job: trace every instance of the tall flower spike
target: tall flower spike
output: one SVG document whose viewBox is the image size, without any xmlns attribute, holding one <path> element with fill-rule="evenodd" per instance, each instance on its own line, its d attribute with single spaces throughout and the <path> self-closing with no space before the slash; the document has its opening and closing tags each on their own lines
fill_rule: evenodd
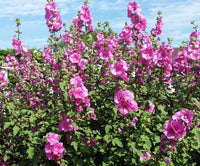
<svg viewBox="0 0 200 166">
<path fill-rule="evenodd" d="M 50 33 L 59 32 L 57 31 L 61 30 L 62 26 L 62 21 L 60 15 L 59 9 L 56 6 L 55 2 L 52 1 L 48 2 L 45 6 L 46 15 L 45 13 L 46 23 L 49 28 Z"/>
</svg>

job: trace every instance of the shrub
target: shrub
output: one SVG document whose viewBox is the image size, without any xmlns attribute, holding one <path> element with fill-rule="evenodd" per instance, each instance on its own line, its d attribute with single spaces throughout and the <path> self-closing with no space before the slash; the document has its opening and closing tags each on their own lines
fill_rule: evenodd
<svg viewBox="0 0 200 166">
<path fill-rule="evenodd" d="M 125 25 L 119 36 L 106 29 L 100 29 L 94 32 L 91 15 L 87 2 L 81 8 L 78 14 L 73 20 L 70 29 L 57 36 L 62 26 L 62 22 L 59 11 L 53 1 L 49 1 L 45 7 L 47 23 L 50 33 L 49 44 L 44 46 L 43 52 L 33 56 L 28 47 L 24 46 L 18 36 L 14 36 L 13 44 L 16 54 L 11 58 L 7 57 L 8 64 L 15 69 L 11 70 L 15 77 L 15 85 L 4 80 L 1 74 L 1 81 L 7 85 L 1 88 L 0 137 L 1 148 L 0 149 L 1 163 L 16 165 L 142 165 L 174 165 L 196 165 L 200 163 L 199 157 L 200 141 L 200 122 L 199 118 L 200 108 L 200 84 L 200 54 L 199 50 L 200 46 L 199 33 L 196 28 L 192 33 L 188 45 L 180 47 L 178 54 L 172 58 L 174 48 L 170 45 L 159 41 L 159 36 L 162 31 L 162 16 L 158 15 L 156 26 L 149 34 L 145 33 L 146 25 L 146 20 L 141 11 L 139 4 L 132 1 L 128 3 L 128 16 L 131 20 L 131 25 Z M 17 24 L 18 28 L 20 23 L 18 18 Z M 63 43 L 61 47 L 59 42 Z"/>
</svg>

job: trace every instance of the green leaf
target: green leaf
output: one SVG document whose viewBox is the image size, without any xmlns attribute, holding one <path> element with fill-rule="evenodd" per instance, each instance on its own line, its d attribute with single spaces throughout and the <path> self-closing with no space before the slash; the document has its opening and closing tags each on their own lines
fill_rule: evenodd
<svg viewBox="0 0 200 166">
<path fill-rule="evenodd" d="M 158 123 L 156 126 L 157 130 L 161 132 L 163 131 L 163 127 L 161 123 Z"/>
<path fill-rule="evenodd" d="M 12 111 L 12 109 L 13 111 L 15 107 L 14 102 L 13 104 L 12 102 L 7 105 L 8 110 Z"/>
<path fill-rule="evenodd" d="M 27 152 L 29 160 L 30 159 L 32 159 L 34 155 L 34 148 L 30 146 L 29 147 L 26 152 Z"/>
<path fill-rule="evenodd" d="M 149 137 L 145 135 L 141 135 L 141 139 L 142 141 L 146 141 L 149 140 Z"/>
<path fill-rule="evenodd" d="M 72 123 L 74 130 L 77 126 L 76 122 L 72 122 Z"/>
<path fill-rule="evenodd" d="M 130 163 L 136 165 L 137 164 L 135 159 L 133 157 L 131 160 L 132 163 Z"/>
<path fill-rule="evenodd" d="M 65 101 L 68 101 L 68 93 L 64 93 L 64 97 Z"/>
<path fill-rule="evenodd" d="M 59 86 L 62 91 L 65 91 L 65 82 L 59 82 Z"/>
<path fill-rule="evenodd" d="M 117 146 L 116 145 L 120 147 L 123 147 L 123 145 L 120 139 L 119 141 L 119 138 L 114 138 L 112 141 L 113 146 Z"/>
<path fill-rule="evenodd" d="M 114 109 L 113 110 L 116 115 L 118 112 L 118 108 L 116 106 L 112 108 Z"/>
<path fill-rule="evenodd" d="M 112 130 L 112 126 L 110 125 L 106 125 L 105 130 L 106 134 L 108 134 L 110 130 L 111 128 Z"/>
<path fill-rule="evenodd" d="M 96 91 L 93 90 L 89 92 L 88 95 L 90 96 L 95 95 Z"/>
<path fill-rule="evenodd" d="M 71 142 L 71 147 L 72 145 L 75 150 L 76 152 L 78 148 L 78 146 L 77 142 Z"/>
<path fill-rule="evenodd" d="M 198 138 L 200 138 L 200 128 L 199 128 L 196 126 L 195 126 L 192 131 L 193 134 L 194 132 L 194 135 Z"/>
<path fill-rule="evenodd" d="M 99 85 L 99 87 L 103 90 L 105 90 L 107 88 L 103 85 Z"/>
<path fill-rule="evenodd" d="M 49 106 L 53 104 L 52 101 L 53 100 L 49 100 L 47 104 Z"/>
<path fill-rule="evenodd" d="M 13 120 L 12 122 L 5 122 L 4 125 L 4 129 L 6 129 L 10 126 L 14 125 L 14 124 Z"/>
<path fill-rule="evenodd" d="M 135 148 L 134 147 L 133 152 L 134 156 L 136 153 L 138 156 L 142 156 L 143 155 L 141 151 Z"/>
<path fill-rule="evenodd" d="M 9 156 L 5 155 L 4 154 L 3 160 L 6 161 L 10 158 Z"/>
<path fill-rule="evenodd" d="M 145 130 L 146 132 L 151 134 L 152 133 L 150 129 L 149 128 L 145 128 Z"/>
<path fill-rule="evenodd" d="M 160 137 L 156 135 L 155 135 L 154 139 L 155 141 L 153 142 L 158 143 L 160 142 Z"/>
<path fill-rule="evenodd" d="M 13 134 L 14 136 L 19 132 L 20 128 L 18 126 L 14 126 L 13 130 Z"/>
<path fill-rule="evenodd" d="M 34 123 L 35 119 L 35 116 L 32 114 L 29 119 L 30 121 L 30 123 Z"/>
<path fill-rule="evenodd" d="M 158 110 L 164 111 L 164 109 L 165 109 L 163 105 L 158 105 Z"/>
</svg>

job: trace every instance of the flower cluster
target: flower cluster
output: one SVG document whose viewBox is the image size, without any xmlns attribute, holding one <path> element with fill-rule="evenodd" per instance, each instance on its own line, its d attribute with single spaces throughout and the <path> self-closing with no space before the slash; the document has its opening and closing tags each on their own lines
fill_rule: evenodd
<svg viewBox="0 0 200 166">
<path fill-rule="evenodd" d="M 129 26 L 124 26 L 123 30 L 119 33 L 119 38 L 120 36 L 119 43 L 122 44 L 123 44 L 124 40 L 126 43 L 126 44 L 130 46 L 131 44 L 131 35 L 132 37 L 131 31 L 131 27 Z"/>
<path fill-rule="evenodd" d="M 140 32 L 146 29 L 146 20 L 144 16 L 142 14 L 141 9 L 139 4 L 136 4 L 138 3 L 134 1 L 130 1 L 127 7 L 128 7 L 128 17 L 131 18 L 131 21 L 133 25 L 133 28 L 138 32 Z"/>
<path fill-rule="evenodd" d="M 114 95 L 114 101 L 116 106 L 118 106 L 118 108 L 119 112 L 123 115 L 128 114 L 131 110 L 132 112 L 132 110 L 136 112 L 137 110 L 138 112 L 138 107 L 137 103 L 134 99 L 134 97 L 132 93 L 128 90 L 124 91 L 120 90 Z"/>
<path fill-rule="evenodd" d="M 88 28 L 90 32 L 93 32 L 93 27 L 91 14 L 89 9 L 88 6 L 82 6 L 80 10 L 79 18 L 81 21 L 86 23 L 87 25 L 88 23 Z"/>
<path fill-rule="evenodd" d="M 91 14 L 89 9 L 88 6 L 82 6 L 80 10 L 79 15 L 74 18 L 72 22 L 72 26 L 73 24 L 79 34 L 81 31 L 82 33 L 82 28 L 84 24 L 84 22 L 88 25 L 87 29 L 91 32 L 93 32 L 93 27 Z"/>
<path fill-rule="evenodd" d="M 46 13 L 45 15 L 46 21 L 47 26 L 49 27 L 49 31 L 52 33 L 54 32 L 58 32 L 62 27 L 62 21 L 60 15 L 60 13 L 57 7 L 56 6 L 55 2 L 51 1 L 49 2 L 45 5 L 45 9 Z"/>
<path fill-rule="evenodd" d="M 32 56 L 30 53 L 30 51 L 28 47 L 21 44 L 23 43 L 18 39 L 17 40 L 16 35 L 14 35 L 14 37 L 12 41 L 12 46 L 13 44 L 14 50 L 17 52 L 14 54 L 18 55 L 20 54 L 24 55 L 20 58 L 21 60 L 24 59 L 26 60 L 25 63 L 30 60 L 30 59 Z M 26 54 L 27 58 L 24 57 Z"/>
<path fill-rule="evenodd" d="M 156 67 L 161 68 L 159 69 L 164 70 L 164 72 L 163 77 L 161 74 L 161 76 L 165 82 L 166 83 L 170 84 L 171 82 L 169 80 L 171 74 L 172 68 L 172 55 L 174 51 L 174 48 L 173 47 L 169 45 L 165 45 L 165 41 L 164 43 L 163 41 L 159 48 L 157 54 L 157 56 L 154 62 Z"/>
<path fill-rule="evenodd" d="M 7 62 L 9 67 L 14 67 L 15 68 L 19 66 L 19 63 L 15 56 L 8 55 L 6 58 L 6 62 Z"/>
<path fill-rule="evenodd" d="M 195 82 L 200 82 L 200 46 L 200 42 L 199 37 L 200 39 L 200 32 L 198 31 L 194 31 L 196 32 L 192 32 L 190 36 L 190 40 L 188 46 L 184 47 L 180 47 L 180 48 L 177 55 L 174 57 L 173 62 L 173 66 L 176 73 L 181 74 L 179 75 L 183 77 L 180 78 L 180 81 L 184 81 L 185 79 L 185 74 L 193 76 L 195 76 L 197 81 Z M 193 84 L 195 84 L 194 82 Z"/>
<path fill-rule="evenodd" d="M 168 137 L 166 138 L 171 139 L 178 138 L 178 141 L 181 141 L 183 138 L 186 131 L 185 122 L 187 125 L 189 130 L 190 128 L 191 130 L 191 123 L 194 115 L 193 112 L 187 109 L 183 109 L 185 110 L 177 112 L 172 116 L 172 119 L 168 120 L 164 126 L 164 131 L 163 133 Z"/>
<path fill-rule="evenodd" d="M 77 76 L 73 78 L 70 81 L 70 87 L 69 94 L 72 95 L 73 99 L 74 101 L 75 99 L 75 103 L 77 107 L 77 112 L 81 112 L 83 111 L 83 107 L 80 105 L 84 103 L 85 108 L 90 106 L 90 99 L 88 97 L 88 91 L 86 87 L 85 87 L 81 77 L 79 76 Z"/>
<path fill-rule="evenodd" d="M 59 142 L 59 138 L 60 139 L 58 134 L 53 133 L 49 133 L 46 144 L 45 145 L 45 151 L 46 155 L 49 160 L 53 160 L 57 161 L 61 158 L 62 158 L 64 153 L 66 153 L 66 151 L 63 147 L 63 143 Z"/>
<path fill-rule="evenodd" d="M 114 54 L 117 43 L 117 42 L 116 38 L 112 36 L 108 36 L 106 39 L 103 34 L 99 32 L 97 35 L 97 42 L 96 40 L 93 44 L 93 46 L 98 49 L 96 49 L 95 54 L 100 57 L 101 60 L 106 60 L 104 61 L 112 60 L 113 58 L 113 54 Z"/>
<path fill-rule="evenodd" d="M 74 128 L 70 119 L 66 118 L 68 119 L 60 119 L 59 126 L 58 124 L 59 132 L 65 131 L 63 132 L 74 131 Z"/>
<path fill-rule="evenodd" d="M 160 148 L 163 152 L 168 151 L 173 151 L 176 146 L 176 138 L 179 142 L 180 141 L 184 138 L 185 132 L 186 134 L 187 129 L 185 125 L 186 122 L 189 131 L 191 129 L 191 125 L 193 118 L 194 115 L 193 112 L 187 109 L 183 109 L 185 110 L 177 112 L 172 116 L 172 119 L 168 120 L 165 124 L 163 128 L 164 128 L 164 132 L 163 130 L 164 135 L 161 136 L 161 141 Z M 167 149 L 167 145 L 169 146 Z"/>
<path fill-rule="evenodd" d="M 9 81 L 5 74 L 6 74 L 4 70 L 0 70 L 0 87 L 7 87 L 7 85 Z"/>
<path fill-rule="evenodd" d="M 114 77 L 118 77 L 118 76 L 124 80 L 125 81 L 129 81 L 129 77 L 128 79 L 126 71 L 127 73 L 129 66 L 126 62 L 127 61 L 122 60 L 118 60 L 120 61 L 117 61 L 110 66 L 111 73 L 112 73 Z"/>
<path fill-rule="evenodd" d="M 0 96 L 0 120 L 6 123 L 0 123 L 0 128 L 3 129 L 1 154 L 5 160 L 14 159 L 18 161 L 25 158 L 28 166 L 36 158 L 40 159 L 38 165 L 53 159 L 57 164 L 77 165 L 76 163 L 100 165 L 104 163 L 110 163 L 117 164 L 116 161 L 122 165 L 133 165 L 137 162 L 145 164 L 166 163 L 178 161 L 176 156 L 165 157 L 166 152 L 173 153 L 176 147 L 185 147 L 178 149 L 182 156 L 192 148 L 194 155 L 198 154 L 199 147 L 193 147 L 199 140 L 198 135 L 200 125 L 198 119 L 199 114 L 193 118 L 194 112 L 198 113 L 200 107 L 198 97 L 199 87 L 192 85 L 199 83 L 200 69 L 199 63 L 200 59 L 200 32 L 196 31 L 191 34 L 189 45 L 181 48 L 173 60 L 173 47 L 162 42 L 156 36 L 162 34 L 162 17 L 157 18 L 156 28 L 151 29 L 151 34 L 144 32 L 146 28 L 146 20 L 142 14 L 140 7 L 136 2 L 132 1 L 128 3 L 128 16 L 131 20 L 130 25 L 126 24 L 119 35 L 119 40 L 110 30 L 106 31 L 107 22 L 103 29 L 97 29 L 96 33 L 91 33 L 93 29 L 91 14 L 89 9 L 86 5 L 81 7 L 77 17 L 72 22 L 72 26 L 57 37 L 57 32 L 63 27 L 59 12 L 53 0 L 49 0 L 45 7 L 46 12 L 45 16 L 51 35 L 49 39 L 49 45 L 45 45 L 43 51 L 36 54 L 30 52 L 29 48 L 23 45 L 19 38 L 14 37 L 13 46 L 19 59 L 15 56 L 7 55 L 6 60 L 15 76 L 16 84 L 8 83 L 4 73 L 0 70 L 0 88 L 3 87 Z M 34 132 L 33 139 L 20 141 L 17 134 Z M 33 154 L 25 149 L 20 156 L 15 152 L 22 147 L 27 148 L 27 141 L 33 146 L 34 150 Z M 187 109 L 177 112 L 171 117 L 166 111 L 174 111 L 183 106 L 194 110 L 192 111 Z M 184 85 L 178 81 L 180 76 L 187 76 Z M 164 90 L 173 86 L 177 93 L 170 93 Z M 67 148 L 71 160 L 63 158 Z M 163 127 L 163 134 L 159 136 L 162 129 L 163 119 L 169 119 Z M 44 135 L 51 130 L 44 143 Z M 191 78 L 192 87 L 186 85 Z M 45 143 L 45 159 L 42 147 Z M 18 125 L 22 125 L 23 130 L 18 130 Z M 0 157 L 0 165 L 5 163 Z M 17 126 L 13 126 L 11 121 L 16 122 Z M 34 144 L 37 139 L 41 144 Z M 14 132 L 15 137 L 8 136 Z M 186 93 L 180 92 L 178 87 Z M 159 137 L 161 143 L 159 148 Z M 6 88 L 6 93 L 2 92 Z M 55 133 L 59 130 L 59 135 Z M 61 140 L 66 140 L 62 144 Z"/>
<path fill-rule="evenodd" d="M 151 33 L 155 38 L 156 36 L 161 34 L 162 32 L 162 25 L 163 27 L 162 17 L 158 18 L 158 19 L 156 23 L 156 28 L 152 28 Z"/>
</svg>

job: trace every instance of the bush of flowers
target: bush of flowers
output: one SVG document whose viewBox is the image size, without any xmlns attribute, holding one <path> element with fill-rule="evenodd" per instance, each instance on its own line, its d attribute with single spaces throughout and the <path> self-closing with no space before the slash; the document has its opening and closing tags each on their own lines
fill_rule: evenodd
<svg viewBox="0 0 200 166">
<path fill-rule="evenodd" d="M 138 3 L 132 1 L 128 3 L 128 18 L 130 18 L 130 24 L 126 24 L 119 34 L 112 33 L 106 21 L 103 27 L 99 22 L 99 29 L 94 31 L 92 17 L 86 1 L 73 20 L 69 29 L 65 28 L 64 32 L 59 33 L 63 25 L 59 11 L 54 1 L 48 1 L 45 7 L 45 13 L 46 23 L 49 29 L 50 37 L 42 52 L 36 52 L 30 53 L 30 49 L 22 43 L 19 37 L 20 29 L 16 31 L 19 36 L 14 36 L 12 43 L 16 53 L 6 57 L 6 61 L 11 68 L 11 72 L 15 77 L 14 84 L 4 77 L 4 73 L 0 71 L 0 134 L 0 165 L 86 165 L 179 165 L 200 165 L 200 42 L 200 33 L 195 26 L 188 43 L 180 47 L 178 53 L 173 57 L 174 48 L 170 44 L 160 41 L 159 36 L 162 32 L 162 17 L 159 11 L 156 24 L 149 34 L 145 32 L 147 23 Z M 17 27 L 19 28 L 21 22 L 17 18 Z"/>
</svg>

